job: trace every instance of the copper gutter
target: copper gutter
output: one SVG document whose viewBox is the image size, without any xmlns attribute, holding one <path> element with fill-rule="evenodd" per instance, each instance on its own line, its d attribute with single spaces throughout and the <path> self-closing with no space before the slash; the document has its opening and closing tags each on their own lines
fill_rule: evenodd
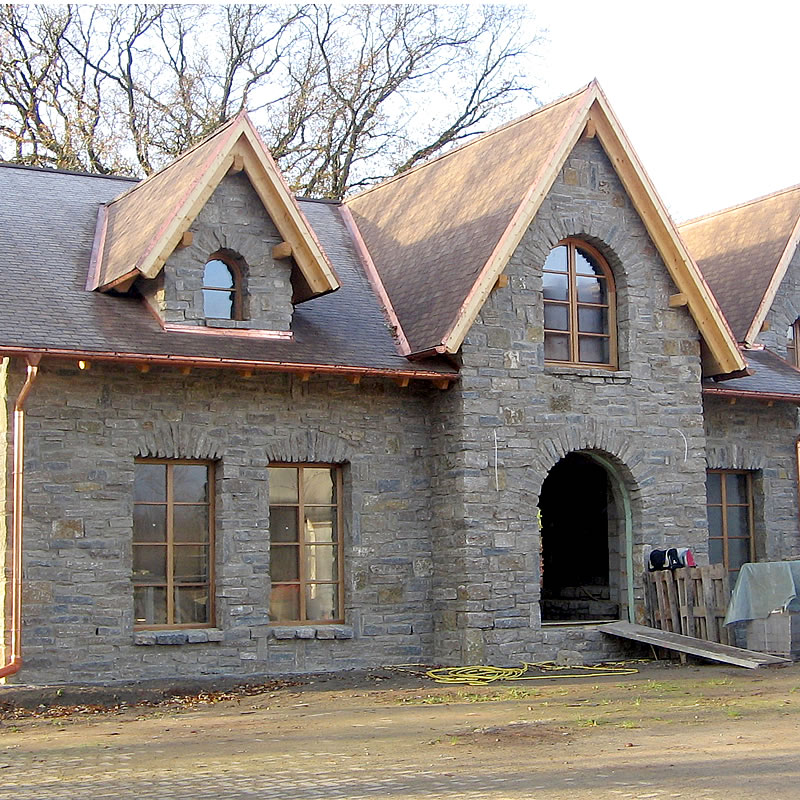
<svg viewBox="0 0 800 800">
<path fill-rule="evenodd" d="M 12 549 L 11 653 L 11 659 L 0 668 L 0 679 L 17 673 L 22 664 L 21 646 L 22 630 L 22 566 L 23 544 L 23 491 L 24 469 L 24 428 L 25 416 L 24 405 L 38 373 L 40 356 L 34 354 L 27 356 L 27 376 L 14 405 L 13 460 Z"/>
<path fill-rule="evenodd" d="M 789 402 L 800 406 L 800 394 L 788 394 L 768 392 L 753 391 L 729 389 L 720 389 L 709 387 L 703 387 L 702 392 L 705 395 L 734 398 L 749 399 L 764 401 L 772 401 Z"/>
<path fill-rule="evenodd" d="M 247 370 L 259 369 L 270 371 L 306 374 L 337 374 L 345 376 L 364 376 L 439 381 L 455 381 L 460 377 L 456 371 L 446 371 L 347 366 L 341 365 L 275 361 L 265 361 L 211 357 L 101 351 L 1 346 L 0 356 L 28 356 L 39 359 L 43 356 L 90 361 L 209 368 L 233 368 Z"/>
</svg>

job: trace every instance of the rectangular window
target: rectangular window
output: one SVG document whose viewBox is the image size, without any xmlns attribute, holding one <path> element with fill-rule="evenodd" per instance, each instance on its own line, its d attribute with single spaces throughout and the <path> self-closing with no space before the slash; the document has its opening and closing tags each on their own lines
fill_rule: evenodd
<svg viewBox="0 0 800 800">
<path fill-rule="evenodd" d="M 270 620 L 277 623 L 339 622 L 343 620 L 343 605 L 342 520 L 341 515 L 342 477 L 340 468 L 332 465 L 317 464 L 293 465 L 270 465 L 269 472 L 271 559 L 271 577 Z"/>
<path fill-rule="evenodd" d="M 200 627 L 213 625 L 214 497 L 212 464 L 195 461 L 140 459 L 135 462 L 133 536 L 134 623 L 137 629 L 167 627 Z"/>
<path fill-rule="evenodd" d="M 709 563 L 723 563 L 729 572 L 733 583 L 742 564 L 754 561 L 753 512 L 752 472 L 738 470 L 709 470 L 707 474 L 707 510 L 709 526 Z"/>
</svg>

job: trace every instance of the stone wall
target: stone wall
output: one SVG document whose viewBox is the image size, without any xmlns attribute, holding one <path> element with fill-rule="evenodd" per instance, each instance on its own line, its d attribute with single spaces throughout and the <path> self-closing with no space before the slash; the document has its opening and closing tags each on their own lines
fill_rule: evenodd
<svg viewBox="0 0 800 800">
<path fill-rule="evenodd" d="M 637 615 L 641 607 L 640 566 L 643 545 L 692 545 L 702 560 L 706 554 L 705 468 L 698 332 L 686 309 L 669 309 L 668 296 L 677 290 L 597 140 L 579 141 L 506 269 L 510 285 L 494 290 L 462 346 L 462 381 L 438 400 L 434 447 L 434 500 L 437 511 L 434 534 L 436 659 L 453 663 L 504 663 L 553 658 L 592 660 L 615 651 L 608 637 L 588 634 L 584 628 L 542 627 L 539 614 L 540 578 L 540 543 L 536 514 L 540 488 L 550 469 L 568 452 L 588 450 L 603 456 L 618 475 L 616 492 L 627 492 L 632 505 Z M 601 249 L 613 270 L 616 283 L 620 361 L 618 370 L 544 365 L 541 267 L 550 249 L 563 239 L 574 235 Z"/>
<path fill-rule="evenodd" d="M 197 371 L 188 376 L 157 368 L 144 375 L 131 368 L 95 365 L 87 372 L 46 361 L 28 404 L 25 524 L 25 596 L 24 665 L 15 682 L 109 681 L 224 673 L 241 675 L 338 669 L 429 660 L 432 654 L 429 441 L 427 388 L 400 388 L 390 382 L 363 380 L 357 387 L 340 378 L 313 378 L 305 383 L 285 375 L 263 373 L 246 380 L 233 372 Z M 132 493 L 135 458 L 141 456 L 213 459 L 216 479 L 216 629 L 173 633 L 133 632 L 132 584 Z M 345 625 L 269 626 L 269 509 L 266 465 L 272 460 L 334 462 L 343 464 L 345 485 Z M 13 397 L 22 378 L 17 370 L 10 388 Z"/>
<path fill-rule="evenodd" d="M 219 327 L 248 328 L 289 331 L 292 317 L 291 259 L 277 260 L 272 257 L 272 249 L 282 238 L 244 172 L 223 179 L 190 228 L 194 238 L 190 246 L 174 250 L 157 279 L 139 281 L 138 288 L 167 323 L 181 323 Z M 222 248 L 240 254 L 243 260 L 244 320 L 206 320 L 204 313 L 202 285 L 204 269 L 210 255 Z"/>
<path fill-rule="evenodd" d="M 738 399 L 735 405 L 722 398 L 706 397 L 705 401 L 708 467 L 712 469 L 740 469 L 753 471 L 755 546 L 757 561 L 775 561 L 800 558 L 800 532 L 798 526 L 798 493 L 795 442 L 800 431 L 797 425 L 797 409 L 791 404 L 779 404 L 769 407 L 766 403 Z"/>
<path fill-rule="evenodd" d="M 800 248 L 798 248 L 791 260 L 789 266 L 771 307 L 765 318 L 767 325 L 767 330 L 761 331 L 757 337 L 757 341 L 785 359 L 787 355 L 787 330 L 800 316 Z"/>
</svg>

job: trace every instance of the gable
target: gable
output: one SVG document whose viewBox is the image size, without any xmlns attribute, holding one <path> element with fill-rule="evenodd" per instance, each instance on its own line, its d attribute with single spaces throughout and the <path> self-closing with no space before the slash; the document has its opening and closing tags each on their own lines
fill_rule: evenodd
<svg viewBox="0 0 800 800">
<path fill-rule="evenodd" d="M 137 277 L 154 278 L 226 174 L 244 171 L 257 193 L 267 213 L 273 220 L 299 269 L 307 289 L 301 300 L 338 289 L 339 283 L 328 258 L 245 112 L 243 112 L 167 167 L 151 176 L 100 209 L 87 286 L 89 290 L 127 289 Z"/>
<path fill-rule="evenodd" d="M 706 342 L 709 354 L 705 368 L 708 374 L 732 373 L 745 368 L 742 357 L 718 306 L 623 133 L 598 85 L 594 82 L 585 89 L 347 201 L 388 292 L 412 354 L 456 352 L 580 135 L 596 136 L 608 156 Z"/>
<path fill-rule="evenodd" d="M 789 189 L 684 223 L 678 227 L 682 237 L 714 293 L 738 341 L 753 343 L 756 338 L 797 246 L 800 221 L 800 186 Z"/>
</svg>

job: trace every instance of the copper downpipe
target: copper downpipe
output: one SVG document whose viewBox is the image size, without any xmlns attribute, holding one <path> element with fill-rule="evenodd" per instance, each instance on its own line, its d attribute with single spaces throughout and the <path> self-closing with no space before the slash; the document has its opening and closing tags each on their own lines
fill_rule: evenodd
<svg viewBox="0 0 800 800">
<path fill-rule="evenodd" d="M 40 355 L 32 355 L 27 358 L 27 376 L 14 405 L 13 455 L 12 554 L 11 641 L 10 646 L 11 655 L 10 660 L 0 668 L 0 678 L 4 678 L 17 672 L 22 665 L 21 645 L 22 629 L 22 566 L 23 544 L 23 489 L 24 467 L 24 428 L 25 418 L 24 405 L 38 374 Z"/>
</svg>

